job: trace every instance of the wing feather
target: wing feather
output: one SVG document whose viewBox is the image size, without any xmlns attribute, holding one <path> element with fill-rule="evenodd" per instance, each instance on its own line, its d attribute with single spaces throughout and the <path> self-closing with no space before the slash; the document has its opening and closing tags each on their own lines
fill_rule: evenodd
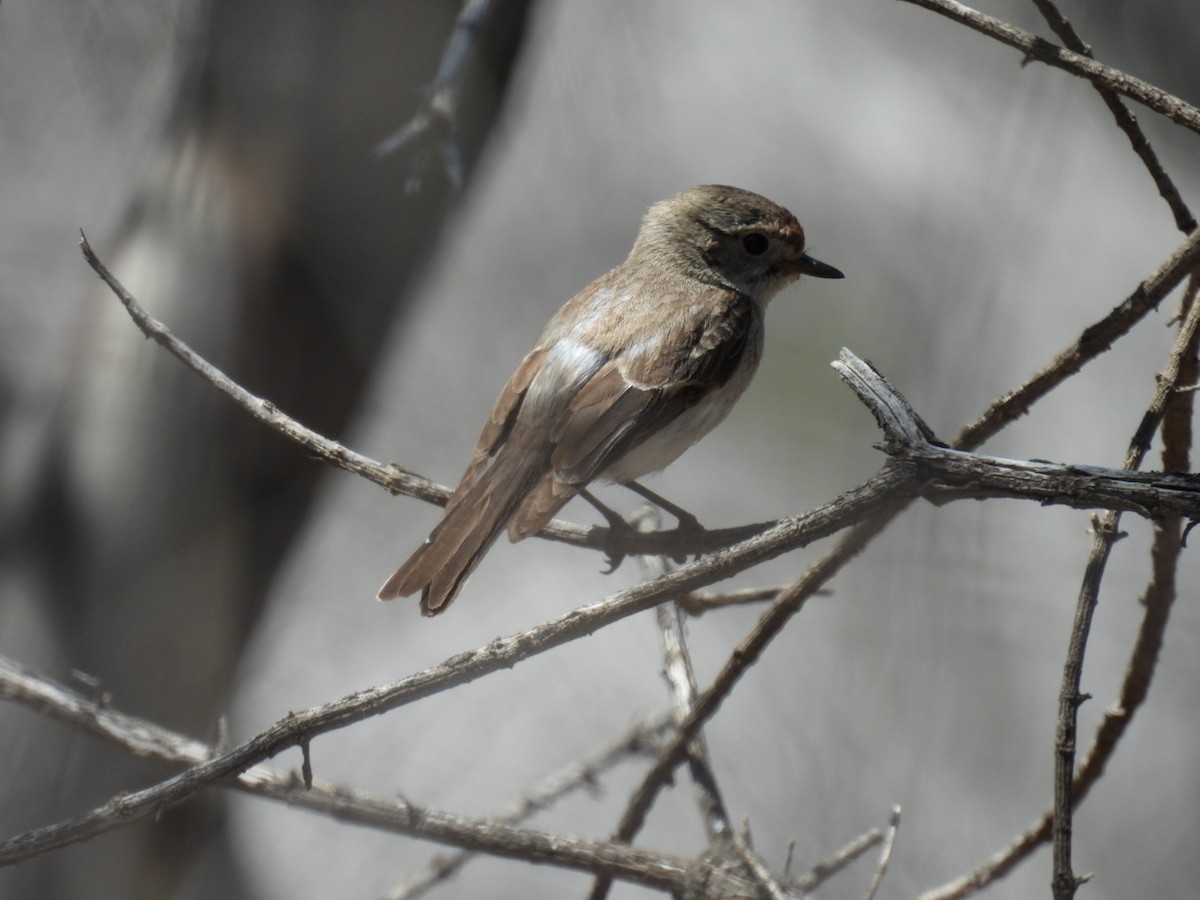
<svg viewBox="0 0 1200 900">
<path fill-rule="evenodd" d="M 578 490 L 692 407 L 729 382 L 760 333 L 759 311 L 747 297 L 722 291 L 729 303 L 698 303 L 690 308 L 698 311 L 673 331 L 665 331 L 659 322 L 658 341 L 639 353 L 620 354 L 608 360 L 578 391 L 550 429 L 550 470 L 542 476 L 509 521 L 509 538 L 515 541 L 539 531 Z"/>
<path fill-rule="evenodd" d="M 578 392 L 551 431 L 554 448 L 550 462 L 557 477 L 569 483 L 585 485 L 623 455 L 728 382 L 742 360 L 755 327 L 757 311 L 749 298 L 730 294 L 729 304 L 700 303 L 692 307 L 701 311 L 674 331 L 660 330 L 661 339 L 643 353 L 617 356 L 609 361 Z"/>
</svg>

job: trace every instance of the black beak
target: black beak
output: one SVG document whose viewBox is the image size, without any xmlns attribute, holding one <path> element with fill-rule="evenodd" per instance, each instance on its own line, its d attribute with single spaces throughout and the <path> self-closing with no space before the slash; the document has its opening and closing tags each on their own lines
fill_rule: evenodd
<svg viewBox="0 0 1200 900">
<path fill-rule="evenodd" d="M 821 278 L 838 279 L 844 278 L 844 274 L 836 268 L 804 254 L 794 265 L 802 273 Z"/>
</svg>

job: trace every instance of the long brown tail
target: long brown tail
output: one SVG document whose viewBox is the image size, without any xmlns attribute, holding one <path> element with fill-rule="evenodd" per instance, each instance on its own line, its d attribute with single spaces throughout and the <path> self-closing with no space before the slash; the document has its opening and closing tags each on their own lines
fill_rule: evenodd
<svg viewBox="0 0 1200 900">
<path fill-rule="evenodd" d="M 427 539 L 378 591 L 378 598 L 384 601 L 421 591 L 421 612 L 428 617 L 438 614 L 449 606 L 468 577 L 497 538 L 549 465 L 544 453 L 528 453 L 509 442 L 483 472 L 475 477 L 469 472 L 450 499 L 442 519 Z"/>
</svg>

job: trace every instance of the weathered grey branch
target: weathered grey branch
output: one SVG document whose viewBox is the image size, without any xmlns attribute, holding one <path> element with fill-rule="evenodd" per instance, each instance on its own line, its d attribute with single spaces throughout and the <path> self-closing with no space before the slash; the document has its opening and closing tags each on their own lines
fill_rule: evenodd
<svg viewBox="0 0 1200 900">
<path fill-rule="evenodd" d="M 668 685 L 675 722 L 683 720 L 690 711 L 698 689 L 687 644 L 685 618 L 677 599 L 656 606 L 655 613 L 663 654 L 663 673 Z M 710 845 L 729 844 L 733 834 L 729 815 L 717 782 L 715 771 L 704 735 L 699 734 L 689 748 L 689 765 L 695 795 Z M 665 574 L 671 570 L 671 561 L 664 556 L 638 557 L 647 579 Z M 635 525 L 640 530 L 649 531 L 657 529 L 661 523 L 659 512 L 655 507 L 643 507 L 635 518 Z"/>
<path fill-rule="evenodd" d="M 576 839 L 510 826 L 500 822 L 462 817 L 349 788 L 316 781 L 306 788 L 295 773 L 280 772 L 266 766 L 256 766 L 224 784 L 343 820 L 489 854 L 608 875 L 680 895 L 701 885 L 711 887 L 719 896 L 752 900 L 758 896 L 756 882 L 739 874 L 734 867 L 706 855 L 696 861 L 603 842 Z M 80 728 L 124 748 L 135 755 L 174 764 L 194 764 L 210 758 L 213 748 L 150 722 L 105 707 L 0 656 L 0 696 Z M 118 795 L 103 807 L 107 820 L 93 823 L 94 830 L 72 830 L 70 822 L 57 826 L 66 844 L 79 841 L 124 823 L 128 795 Z M 30 846 L 31 853 L 4 862 L 11 863 L 41 852 Z"/>
<path fill-rule="evenodd" d="M 895 843 L 901 819 L 901 807 L 895 805 L 891 813 L 887 833 L 881 849 L 879 860 L 866 896 L 866 900 L 873 900 L 876 895 L 889 866 Z"/>
<path fill-rule="evenodd" d="M 885 434 L 884 450 L 895 460 L 904 462 L 922 484 L 922 495 L 939 502 L 964 498 L 1010 497 L 1036 500 L 1045 505 L 1064 505 L 1074 508 L 1130 511 L 1147 518 L 1158 519 L 1171 514 L 1200 520 L 1200 475 L 1160 473 L 1082 465 L 1007 459 L 951 449 L 937 440 L 908 404 L 875 369 L 844 348 L 833 366 L 872 411 Z"/>
<path fill-rule="evenodd" d="M 786 519 L 764 534 L 722 552 L 701 559 L 667 575 L 620 592 L 604 601 L 586 606 L 517 635 L 495 639 L 486 646 L 454 655 L 440 664 L 390 684 L 362 690 L 330 704 L 290 714 L 246 742 L 156 785 L 115 798 L 108 804 L 62 824 L 35 830 L 0 843 L 0 866 L 73 841 L 80 832 L 97 834 L 147 817 L 187 799 L 196 792 L 238 774 L 292 746 L 297 746 L 318 736 L 512 666 L 521 661 L 591 633 L 611 623 L 656 605 L 665 597 L 709 584 L 821 537 L 828 536 L 867 516 L 911 485 L 900 467 L 888 463 L 878 475 L 826 506 L 803 516 Z"/>
</svg>

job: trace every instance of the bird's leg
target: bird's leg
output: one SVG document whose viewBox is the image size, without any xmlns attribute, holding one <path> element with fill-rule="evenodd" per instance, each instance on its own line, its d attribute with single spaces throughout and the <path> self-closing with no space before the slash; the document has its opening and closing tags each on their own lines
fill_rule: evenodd
<svg viewBox="0 0 1200 900">
<path fill-rule="evenodd" d="M 676 518 L 681 532 L 701 532 L 705 530 L 695 516 L 635 481 L 623 482 L 624 487 L 632 491 Z"/>
<path fill-rule="evenodd" d="M 610 536 L 620 532 L 631 532 L 635 530 L 622 516 L 600 501 L 586 489 L 581 489 L 578 494 L 595 508 L 607 522 L 610 530 Z M 611 549 L 612 543 L 610 539 L 610 549 L 605 550 L 605 561 L 609 567 L 602 574 L 610 574 L 615 571 L 623 561 L 626 555 L 623 551 Z"/>
<path fill-rule="evenodd" d="M 705 533 L 705 529 L 700 523 L 696 516 L 667 500 L 660 495 L 635 481 L 623 482 L 625 487 L 676 518 L 678 525 L 676 531 L 681 536 L 695 536 Z M 672 558 L 677 563 L 682 563 L 686 561 L 687 553 L 682 553 Z"/>
<path fill-rule="evenodd" d="M 625 487 L 676 518 L 677 524 L 676 533 L 681 536 L 694 536 L 706 532 L 697 517 L 635 481 L 623 482 Z M 620 532 L 636 532 L 635 528 L 622 516 L 600 501 L 585 489 L 579 491 L 579 496 L 588 501 L 602 516 L 608 524 L 611 535 Z M 612 549 L 610 541 L 610 548 L 606 552 L 606 562 L 608 567 L 603 574 L 610 574 L 617 569 L 626 556 L 625 552 Z M 687 553 L 679 553 L 673 557 L 675 562 L 681 564 L 686 561 Z"/>
</svg>

